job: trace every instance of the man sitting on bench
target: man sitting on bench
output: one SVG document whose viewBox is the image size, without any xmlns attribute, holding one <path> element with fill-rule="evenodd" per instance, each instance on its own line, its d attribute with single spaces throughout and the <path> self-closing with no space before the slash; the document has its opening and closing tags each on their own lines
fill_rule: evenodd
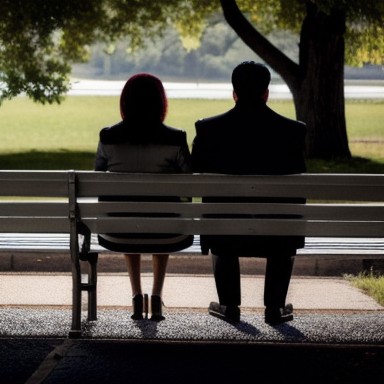
<svg viewBox="0 0 384 384">
<path fill-rule="evenodd" d="M 306 129 L 305 124 L 285 118 L 271 110 L 266 104 L 269 93 L 270 72 L 265 66 L 254 62 L 243 62 L 235 68 L 232 75 L 233 96 L 236 103 L 235 107 L 222 115 L 196 121 L 196 134 L 192 150 L 192 164 L 193 172 L 244 175 L 285 175 L 305 172 L 304 152 Z M 292 320 L 292 306 L 285 303 L 293 266 L 293 261 L 297 249 L 304 247 L 304 238 L 299 236 L 201 236 L 202 252 L 207 254 L 210 248 L 212 254 L 214 274 L 219 299 L 219 303 L 212 302 L 209 307 L 209 314 L 235 323 L 240 320 L 240 307 L 241 302 L 239 256 L 252 257 L 267 257 L 264 298 L 265 310 L 265 322 L 269 324 L 277 324 Z M 300 202 L 300 199 L 283 199 L 265 198 L 261 196 L 255 200 L 262 203 L 275 203 Z M 222 200 L 205 197 L 202 202 L 248 202 L 247 198 L 243 197 Z"/>
</svg>

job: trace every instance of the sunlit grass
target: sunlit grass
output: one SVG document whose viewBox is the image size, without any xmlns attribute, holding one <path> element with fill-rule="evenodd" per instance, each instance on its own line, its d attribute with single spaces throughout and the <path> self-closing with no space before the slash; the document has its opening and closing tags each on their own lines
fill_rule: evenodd
<svg viewBox="0 0 384 384">
<path fill-rule="evenodd" d="M 365 102 L 347 101 L 345 107 L 348 135 L 350 140 L 384 140 L 384 102 L 375 101 L 369 102 Z"/>
<path fill-rule="evenodd" d="M 119 98 L 112 96 L 70 96 L 60 105 L 39 105 L 24 97 L 16 98 L 10 101 L 4 101 L 0 108 L 0 169 L 92 169 L 100 129 L 120 121 L 119 108 Z M 346 114 L 351 152 L 355 158 L 348 161 L 334 161 L 330 162 L 314 161 L 308 162 L 308 172 L 341 172 L 384 173 L 384 102 L 366 102 L 346 101 Z M 195 135 L 195 122 L 201 118 L 222 113 L 234 106 L 233 100 L 210 100 L 170 99 L 166 124 L 186 130 L 190 146 Z M 295 117 L 293 101 L 276 101 L 270 100 L 268 105 L 279 113 L 291 118 Z"/>
<path fill-rule="evenodd" d="M 371 158 L 375 160 L 384 164 L 384 141 L 378 142 L 356 142 L 354 141 L 349 143 L 350 150 L 354 156 L 358 156 L 364 158 Z M 383 126 L 384 124 L 384 116 L 383 118 Z"/>
<path fill-rule="evenodd" d="M 76 150 L 95 151 L 98 139 L 98 134 L 101 128 L 111 125 L 120 121 L 118 97 L 88 96 L 73 96 L 67 97 L 61 105 L 43 105 L 37 104 L 26 98 L 21 97 L 8 101 L 4 101 L 0 109 L 0 152 L 19 152 L 27 150 Z M 195 123 L 198 119 L 222 113 L 233 107 L 234 102 L 230 100 L 170 99 L 168 113 L 165 123 L 172 126 L 186 130 L 189 143 L 191 144 L 195 135 Z M 271 101 L 270 106 L 278 112 L 288 117 L 295 117 L 294 107 L 292 101 Z"/>
<path fill-rule="evenodd" d="M 373 273 L 361 273 L 357 276 L 349 275 L 345 275 L 344 278 L 351 282 L 352 285 L 360 289 L 367 294 L 376 300 L 380 305 L 384 306 L 384 276 L 374 276 Z"/>
<path fill-rule="evenodd" d="M 76 151 L 96 151 L 99 129 L 119 121 L 118 98 L 112 97 L 96 97 L 69 97 L 60 105 L 42 105 L 34 103 L 28 99 L 21 97 L 8 101 L 4 101 L 0 109 L 0 132 L 1 136 L 0 147 L 0 153 L 13 152 L 19 152 L 35 150 L 40 151 L 65 150 Z"/>
</svg>

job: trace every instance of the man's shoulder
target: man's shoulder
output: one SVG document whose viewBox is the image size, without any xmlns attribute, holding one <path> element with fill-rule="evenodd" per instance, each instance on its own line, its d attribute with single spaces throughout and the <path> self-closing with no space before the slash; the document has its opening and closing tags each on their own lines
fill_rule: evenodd
<svg viewBox="0 0 384 384">
<path fill-rule="evenodd" d="M 271 109 L 267 107 L 267 111 L 266 122 L 267 126 L 273 127 L 275 133 L 280 135 L 281 138 L 286 137 L 293 140 L 302 140 L 305 138 L 307 131 L 306 124 L 301 121 L 295 120 L 279 114 Z"/>
<path fill-rule="evenodd" d="M 203 118 L 196 121 L 195 125 L 198 130 L 203 129 L 213 129 L 216 127 L 221 127 L 223 123 L 231 119 L 233 113 L 233 109 L 218 115 L 216 115 L 209 117 Z"/>
<path fill-rule="evenodd" d="M 268 107 L 267 108 L 268 112 L 271 119 L 272 120 L 276 119 L 277 120 L 282 124 L 284 124 L 293 128 L 295 128 L 299 130 L 304 130 L 306 129 L 306 125 L 303 121 L 295 120 L 279 114 Z"/>
</svg>

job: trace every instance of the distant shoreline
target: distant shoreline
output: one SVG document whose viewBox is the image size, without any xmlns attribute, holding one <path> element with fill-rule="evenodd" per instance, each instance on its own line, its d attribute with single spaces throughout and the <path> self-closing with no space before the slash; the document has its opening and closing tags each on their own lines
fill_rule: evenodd
<svg viewBox="0 0 384 384">
<path fill-rule="evenodd" d="M 185 98 L 200 99 L 232 99 L 232 85 L 229 83 L 188 83 L 164 82 L 164 86 L 169 98 L 181 99 Z M 72 88 L 67 94 L 72 96 L 87 96 L 95 95 L 106 96 L 118 96 L 126 81 L 91 80 L 81 79 L 72 79 Z M 349 80 L 345 82 L 345 98 L 350 99 L 384 99 L 384 81 L 380 80 L 376 81 L 358 80 Z M 285 84 L 274 84 L 272 83 L 270 87 L 270 95 L 271 99 L 282 100 L 287 100 L 292 99 L 292 95 L 288 88 Z"/>
</svg>

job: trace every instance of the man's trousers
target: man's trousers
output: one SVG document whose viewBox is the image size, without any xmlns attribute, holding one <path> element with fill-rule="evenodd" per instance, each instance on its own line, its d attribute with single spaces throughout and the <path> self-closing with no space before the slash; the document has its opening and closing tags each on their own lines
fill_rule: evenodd
<svg viewBox="0 0 384 384">
<path fill-rule="evenodd" d="M 268 255 L 265 275 L 264 298 L 264 305 L 267 307 L 282 308 L 285 306 L 285 302 L 290 282 L 294 261 L 294 256 L 291 251 L 288 255 L 279 254 L 277 255 Z M 239 257 L 232 255 L 216 255 L 212 254 L 212 259 L 213 269 L 219 301 L 221 305 L 232 306 L 239 306 L 241 303 L 241 291 L 240 272 Z"/>
</svg>

